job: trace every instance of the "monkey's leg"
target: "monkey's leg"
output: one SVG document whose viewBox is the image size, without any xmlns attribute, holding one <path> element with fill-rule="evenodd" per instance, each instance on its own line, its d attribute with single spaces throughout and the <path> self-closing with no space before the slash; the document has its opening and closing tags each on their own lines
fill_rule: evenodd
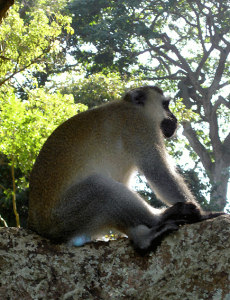
<svg viewBox="0 0 230 300">
<path fill-rule="evenodd" d="M 100 232 L 100 229 L 111 227 L 115 228 L 122 232 L 126 233 L 138 248 L 144 249 L 149 247 L 154 239 L 168 232 L 179 229 L 179 224 L 184 223 L 184 220 L 166 220 L 164 225 L 161 221 L 161 210 L 157 210 L 149 205 L 139 196 L 131 191 L 124 185 L 103 176 L 95 174 L 77 183 L 67 190 L 62 196 L 61 204 L 53 211 L 52 218 L 51 227 L 49 231 L 50 236 L 59 241 L 72 240 L 76 237 L 84 237 L 91 236 L 96 233 Z"/>
</svg>

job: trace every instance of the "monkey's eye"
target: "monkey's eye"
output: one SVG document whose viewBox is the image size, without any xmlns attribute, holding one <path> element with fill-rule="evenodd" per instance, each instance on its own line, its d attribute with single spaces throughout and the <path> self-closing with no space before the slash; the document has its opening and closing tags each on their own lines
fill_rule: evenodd
<svg viewBox="0 0 230 300">
<path fill-rule="evenodd" d="M 163 107 L 164 109 L 168 109 L 169 107 L 169 101 L 164 101 L 163 103 Z"/>
</svg>

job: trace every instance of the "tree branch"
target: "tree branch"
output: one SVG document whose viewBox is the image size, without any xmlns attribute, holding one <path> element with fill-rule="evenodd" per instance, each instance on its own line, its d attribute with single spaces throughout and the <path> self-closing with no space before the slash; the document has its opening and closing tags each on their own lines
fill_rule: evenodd
<svg viewBox="0 0 230 300">
<path fill-rule="evenodd" d="M 170 63 L 175 65 L 181 69 L 184 69 L 182 64 L 181 64 L 177 61 L 176 61 L 160 50 L 165 46 L 157 47 L 152 45 L 149 41 L 149 40 L 146 39 L 146 42 L 151 49 L 151 50 L 155 52 L 159 55 L 163 57 L 170 62 Z M 170 47 L 171 49 L 171 44 Z"/>
<path fill-rule="evenodd" d="M 193 130 L 190 123 L 188 122 L 183 122 L 182 124 L 184 129 L 183 134 L 188 140 L 190 144 L 193 149 L 197 154 L 200 158 L 202 163 L 206 170 L 207 171 L 211 172 L 212 164 L 210 156 L 208 152 L 198 139 L 197 135 L 195 130 Z"/>
<path fill-rule="evenodd" d="M 226 165 L 227 166 L 225 167 L 230 166 L 230 132 L 225 139 L 223 143 L 222 151 L 223 155 L 223 159 Z"/>
<path fill-rule="evenodd" d="M 223 143 L 223 145 L 229 149 L 230 151 L 230 132 L 225 139 Z"/>
<path fill-rule="evenodd" d="M 180 80 L 184 79 L 184 76 L 177 76 L 175 75 L 181 71 L 179 71 L 175 73 L 170 75 L 159 77 L 160 76 L 156 77 L 144 77 L 144 80 L 162 80 L 167 79 L 176 80 Z"/>
<path fill-rule="evenodd" d="M 200 24 L 200 12 L 197 12 L 197 9 L 194 8 L 190 1 L 188 1 L 188 3 L 191 9 L 192 9 L 196 16 L 197 21 L 196 24 L 198 25 L 194 26 L 198 29 L 198 33 L 199 39 L 200 39 L 204 54 L 207 52 L 206 47 L 205 49 L 205 44 L 202 36 L 202 32 Z"/>
<path fill-rule="evenodd" d="M 196 70 L 196 75 L 199 76 L 202 68 L 203 68 L 203 67 L 209 56 L 214 49 L 213 44 L 208 51 L 205 51 L 203 56 Z"/>
<path fill-rule="evenodd" d="M 221 96 L 219 96 L 217 101 L 216 102 L 213 107 L 213 112 L 216 112 L 220 105 L 222 104 L 226 106 L 226 107 L 230 109 L 230 102 L 226 100 Z"/>
<path fill-rule="evenodd" d="M 230 44 L 224 49 L 222 49 L 220 56 L 218 67 L 217 67 L 215 75 L 212 83 L 209 89 L 209 97 L 211 100 L 212 95 L 215 94 L 216 91 L 219 85 L 219 83 L 222 77 L 224 70 L 226 61 L 230 51 Z"/>
<path fill-rule="evenodd" d="M 146 38 L 146 41 L 149 47 L 159 55 L 162 56 L 171 63 L 177 66 L 181 69 L 185 70 L 188 74 L 189 78 L 190 79 L 193 86 L 202 94 L 203 90 L 199 83 L 198 82 L 196 74 L 192 72 L 192 71 L 189 66 L 189 65 L 182 55 L 180 53 L 176 46 L 171 44 L 170 38 L 165 34 L 166 33 L 162 34 L 161 38 L 164 43 L 164 45 L 160 47 L 158 47 L 151 45 L 151 44 Z M 167 53 L 162 52 L 160 48 L 164 48 L 169 51 L 170 50 L 176 55 L 179 61 L 174 60 L 166 54 Z"/>
<path fill-rule="evenodd" d="M 39 56 L 33 60 L 27 65 L 21 68 L 17 71 L 16 70 L 9 76 L 2 81 L 0 81 L 0 86 L 4 84 L 4 83 L 12 78 L 17 74 L 23 71 L 28 68 L 32 65 L 36 63 L 37 63 L 37 61 L 41 58 L 42 58 L 43 55 L 47 54 L 50 50 L 51 48 L 50 47 L 46 50 Z"/>
<path fill-rule="evenodd" d="M 6 60 L 10 61 L 11 59 L 4 56 L 0 55 L 0 59 Z"/>
<path fill-rule="evenodd" d="M 4 186 L 0 184 L 0 188 L 4 189 L 2 190 L 7 190 Z"/>
<path fill-rule="evenodd" d="M 229 81 L 224 82 L 226 83 L 221 84 L 217 87 L 217 91 L 218 90 L 224 87 L 229 85 L 230 83 Z"/>
<path fill-rule="evenodd" d="M 164 59 L 159 56 L 154 56 L 151 52 L 150 54 L 153 59 L 157 59 L 159 62 L 161 66 L 162 64 L 167 71 L 169 75 L 171 75 L 171 71 L 169 66 L 168 65 L 164 60 Z"/>
<path fill-rule="evenodd" d="M 1 216 L 0 214 L 0 221 L 2 221 L 4 225 L 4 227 L 8 227 L 7 223 L 6 222 Z"/>
<path fill-rule="evenodd" d="M 217 117 L 216 110 L 213 110 L 212 108 L 211 115 L 209 122 L 210 126 L 209 135 L 212 143 L 213 151 L 215 158 L 215 160 L 222 158 L 222 144 L 220 140 L 219 133 L 218 119 Z"/>
</svg>

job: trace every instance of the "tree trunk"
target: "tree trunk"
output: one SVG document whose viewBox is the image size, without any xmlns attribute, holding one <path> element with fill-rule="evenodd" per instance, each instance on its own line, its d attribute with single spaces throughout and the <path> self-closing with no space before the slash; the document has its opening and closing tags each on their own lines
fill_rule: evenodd
<svg viewBox="0 0 230 300">
<path fill-rule="evenodd" d="M 68 247 L 64 245 L 55 245 L 44 238 L 22 228 L 0 228 L 0 256 L 1 260 L 0 269 L 0 299 L 4 300 L 9 299 L 44 299 L 61 300 L 65 299 L 94 300 L 120 299 L 125 300 L 167 300 L 220 299 L 225 300 L 229 299 L 230 291 L 229 279 L 230 275 L 230 261 L 229 257 L 230 239 L 230 216 L 226 215 L 194 224 L 181 226 L 179 230 L 172 233 L 164 239 L 157 249 L 142 256 L 135 252 L 130 243 L 125 237 L 113 241 L 105 242 L 100 241 L 87 243 L 82 247 Z"/>
<path fill-rule="evenodd" d="M 216 161 L 213 165 L 211 174 L 210 175 L 210 180 L 212 185 L 212 189 L 210 197 L 210 208 L 213 210 L 219 211 L 223 210 L 226 204 L 227 198 L 227 192 L 229 176 L 229 168 L 223 160 L 219 160 L 221 161 Z"/>
<path fill-rule="evenodd" d="M 210 180 L 212 187 L 210 198 L 210 204 L 209 206 L 210 210 L 218 211 L 222 211 L 226 205 L 227 199 L 227 191 L 229 176 L 229 163 L 226 158 L 226 154 L 224 155 L 222 144 L 218 146 L 218 139 L 216 143 L 214 137 L 212 143 L 215 154 L 213 154 L 215 158 L 215 162 L 212 162 L 210 154 L 207 150 L 202 144 L 199 140 L 197 136 L 196 131 L 194 130 L 189 122 L 183 122 L 182 124 L 184 129 L 183 134 L 188 140 L 191 146 L 200 158 L 201 162 L 205 169 Z"/>
<path fill-rule="evenodd" d="M 6 13 L 10 7 L 11 6 L 14 4 L 14 0 L 0 0 L 0 24 L 2 20 L 5 17 Z"/>
</svg>

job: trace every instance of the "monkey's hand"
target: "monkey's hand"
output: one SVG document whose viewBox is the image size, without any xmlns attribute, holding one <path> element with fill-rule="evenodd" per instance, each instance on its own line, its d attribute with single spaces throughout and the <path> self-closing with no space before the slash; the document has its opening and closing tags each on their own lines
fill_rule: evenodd
<svg viewBox="0 0 230 300">
<path fill-rule="evenodd" d="M 181 225 L 186 224 L 190 224 L 200 222 L 209 219 L 214 218 L 227 213 L 221 212 L 206 212 L 202 210 L 199 206 L 192 202 L 177 202 L 177 203 L 170 207 L 165 210 L 160 221 L 163 222 L 170 220 L 176 220 L 178 225 L 179 224 Z"/>
</svg>

